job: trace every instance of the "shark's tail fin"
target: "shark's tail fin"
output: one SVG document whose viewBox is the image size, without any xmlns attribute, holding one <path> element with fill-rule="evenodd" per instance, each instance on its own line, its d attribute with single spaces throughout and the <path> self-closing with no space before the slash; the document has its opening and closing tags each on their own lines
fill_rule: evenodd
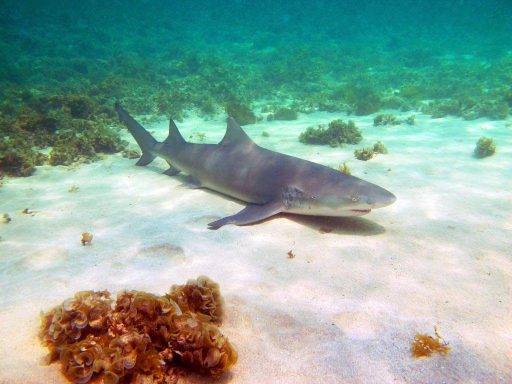
<svg viewBox="0 0 512 384">
<path fill-rule="evenodd" d="M 147 131 L 124 110 L 118 102 L 115 103 L 115 109 L 118 114 L 121 121 L 128 129 L 140 147 L 142 151 L 142 156 L 135 165 L 143 166 L 147 165 L 153 161 L 156 156 L 154 153 L 155 146 L 159 143 L 151 136 L 151 134 Z"/>
</svg>

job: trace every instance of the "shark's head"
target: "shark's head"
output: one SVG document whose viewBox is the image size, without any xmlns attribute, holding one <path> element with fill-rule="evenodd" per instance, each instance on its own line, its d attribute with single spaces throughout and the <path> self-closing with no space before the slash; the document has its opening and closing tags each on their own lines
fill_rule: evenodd
<svg viewBox="0 0 512 384">
<path fill-rule="evenodd" d="M 383 188 L 355 177 L 345 175 L 341 178 L 337 178 L 322 182 L 308 183 L 300 188 L 290 188 L 283 196 L 289 212 L 309 215 L 332 216 L 360 216 L 370 213 L 372 209 L 384 207 L 389 205 L 396 201 L 396 196 L 390 192 Z"/>
</svg>

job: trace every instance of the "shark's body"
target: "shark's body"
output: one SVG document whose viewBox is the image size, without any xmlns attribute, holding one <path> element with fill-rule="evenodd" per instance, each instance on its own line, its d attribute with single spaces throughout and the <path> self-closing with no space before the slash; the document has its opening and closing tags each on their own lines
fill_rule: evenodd
<svg viewBox="0 0 512 384">
<path fill-rule="evenodd" d="M 165 173 L 172 176 L 182 171 L 189 175 L 189 181 L 197 187 L 205 187 L 249 203 L 247 207 L 235 215 L 226 217 L 208 224 L 210 228 L 215 229 L 227 224 L 244 225 L 254 223 L 281 212 L 285 212 L 306 215 L 337 216 L 359 216 L 369 213 L 371 209 L 385 206 L 394 202 L 397 198 L 386 190 L 376 185 L 313 162 L 269 150 L 256 145 L 246 134 L 233 118 L 229 118 L 226 134 L 219 144 L 196 144 L 185 142 L 171 118 L 169 129 L 169 135 L 164 142 L 159 143 L 116 102 L 116 109 L 122 122 L 126 125 L 144 153 L 136 165 L 148 165 L 156 156 L 163 157 L 171 166 Z"/>
</svg>

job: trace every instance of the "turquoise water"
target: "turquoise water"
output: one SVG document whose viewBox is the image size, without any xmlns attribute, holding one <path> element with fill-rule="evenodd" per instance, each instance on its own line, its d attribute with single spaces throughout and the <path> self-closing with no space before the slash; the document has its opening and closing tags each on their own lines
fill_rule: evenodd
<svg viewBox="0 0 512 384">
<path fill-rule="evenodd" d="M 512 266 L 510 260 L 512 153 L 512 2 L 508 1 L 243 1 L 4 1 L 0 2 L 0 300 L 0 350 L 0 383 L 62 383 L 58 364 L 47 367 L 38 363 L 47 352 L 37 338 L 40 310 L 47 311 L 78 291 L 108 289 L 114 295 L 128 288 L 163 295 L 171 286 L 205 274 L 218 283 L 225 300 L 225 333 L 239 354 L 238 364 L 218 382 L 249 383 L 361 383 L 512 382 L 510 327 Z M 392 192 L 395 197 L 363 217 L 335 218 L 284 214 L 252 226 L 226 226 L 212 232 L 206 225 L 244 209 L 244 204 L 220 194 L 182 188 L 183 175 L 168 177 L 161 174 L 169 165 L 161 159 L 144 168 L 133 166 L 142 152 L 113 109 L 116 100 L 160 142 L 167 137 L 169 115 L 185 139 L 198 144 L 217 144 L 225 134 L 227 115 L 233 116 L 257 145 L 363 178 Z M 411 356 L 410 345 L 417 332 L 436 337 L 435 325 L 452 352 L 417 361 Z M 321 137 L 329 125 L 347 130 L 341 137 Z M 93 233 L 92 244 L 81 245 L 82 232 Z M 204 359 L 213 360 L 217 353 L 206 350 Z M 121 383 L 135 380 L 129 372 Z M 191 383 L 208 380 L 192 376 Z M 380 154 L 377 142 L 387 147 Z"/>
</svg>

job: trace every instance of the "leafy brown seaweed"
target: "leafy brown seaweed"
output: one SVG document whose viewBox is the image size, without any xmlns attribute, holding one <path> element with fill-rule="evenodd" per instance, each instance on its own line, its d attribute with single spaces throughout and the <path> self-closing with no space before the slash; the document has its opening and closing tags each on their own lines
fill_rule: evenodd
<svg viewBox="0 0 512 384">
<path fill-rule="evenodd" d="M 206 277 L 200 277 L 183 285 L 174 285 L 168 295 L 160 296 L 140 291 L 126 291 L 119 294 L 115 302 L 107 291 L 83 291 L 42 315 L 41 340 L 49 349 L 48 364 L 59 359 L 65 376 L 75 383 L 84 384 L 96 376 L 102 376 L 103 383 L 174 383 L 186 368 L 215 377 L 225 372 L 237 362 L 237 353 L 218 327 L 222 320 L 222 301 L 218 284 Z"/>
</svg>

